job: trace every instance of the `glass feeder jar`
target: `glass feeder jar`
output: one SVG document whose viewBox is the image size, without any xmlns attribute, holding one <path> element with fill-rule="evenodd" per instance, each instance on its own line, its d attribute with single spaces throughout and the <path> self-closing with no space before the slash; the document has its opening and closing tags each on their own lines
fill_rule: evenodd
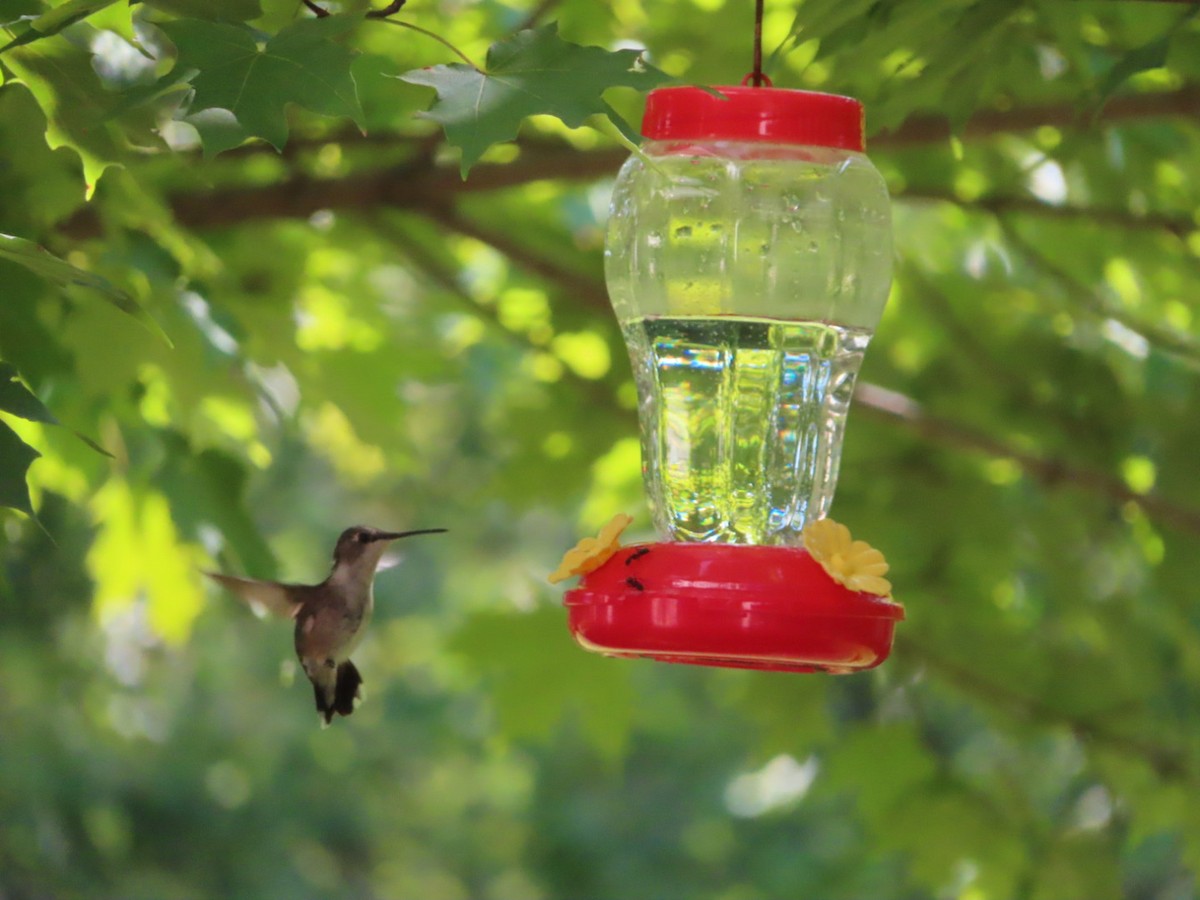
<svg viewBox="0 0 1200 900">
<path fill-rule="evenodd" d="M 845 673 L 873 667 L 887 657 L 903 607 L 886 597 L 849 589 L 801 545 L 804 525 L 825 516 L 835 491 L 845 422 L 857 373 L 890 291 L 892 258 L 890 205 L 884 182 L 863 152 L 863 108 L 854 99 L 820 93 L 745 86 L 660 88 L 648 96 L 641 151 L 624 164 L 614 188 L 605 255 L 606 283 L 629 350 L 638 391 L 644 480 L 660 542 L 616 549 L 564 597 L 573 636 L 587 649 L 615 656 L 639 656 L 674 662 L 792 671 Z"/>
<path fill-rule="evenodd" d="M 615 184 L 605 254 L 607 285 L 630 355 L 638 388 L 644 478 L 656 527 L 665 540 L 796 545 L 805 523 L 827 514 L 837 482 L 844 424 L 859 367 L 888 296 L 892 267 L 891 216 L 886 185 L 863 151 L 863 109 L 858 100 L 820 93 L 755 87 L 718 88 L 718 94 L 690 86 L 652 91 L 643 121 L 643 155 L 629 158 Z"/>
</svg>

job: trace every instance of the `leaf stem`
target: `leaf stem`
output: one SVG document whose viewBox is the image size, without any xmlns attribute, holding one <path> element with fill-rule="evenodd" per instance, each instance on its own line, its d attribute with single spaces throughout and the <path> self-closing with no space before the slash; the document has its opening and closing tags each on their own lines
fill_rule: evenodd
<svg viewBox="0 0 1200 900">
<path fill-rule="evenodd" d="M 412 30 L 431 38 L 440 43 L 450 50 L 474 70 L 482 74 L 486 74 L 485 70 L 476 64 L 460 49 L 441 36 L 429 30 L 411 23 L 390 18 L 380 18 L 379 20 L 388 24 Z"/>
</svg>

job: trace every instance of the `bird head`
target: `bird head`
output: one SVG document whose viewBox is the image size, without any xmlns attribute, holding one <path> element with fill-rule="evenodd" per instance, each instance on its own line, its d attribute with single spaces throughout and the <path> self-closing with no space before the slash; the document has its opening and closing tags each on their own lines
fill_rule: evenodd
<svg viewBox="0 0 1200 900">
<path fill-rule="evenodd" d="M 345 568 L 367 571 L 373 573 L 386 549 L 391 542 L 398 539 L 419 534 L 442 533 L 447 529 L 426 529 L 398 532 L 391 532 L 360 525 L 348 528 L 340 536 L 334 548 L 333 559 L 334 570 Z"/>
</svg>

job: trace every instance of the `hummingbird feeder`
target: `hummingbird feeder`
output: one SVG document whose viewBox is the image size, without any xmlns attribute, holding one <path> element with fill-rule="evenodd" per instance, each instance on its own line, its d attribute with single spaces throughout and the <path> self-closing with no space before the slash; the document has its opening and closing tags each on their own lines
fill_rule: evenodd
<svg viewBox="0 0 1200 900">
<path fill-rule="evenodd" d="M 685 663 L 803 672 L 849 672 L 874 667 L 887 657 L 903 607 L 892 600 L 884 556 L 826 517 L 836 486 L 845 418 L 863 355 L 884 308 L 891 281 L 891 219 L 886 185 L 863 152 L 863 108 L 858 101 L 843 96 L 774 88 L 769 86 L 669 87 L 650 93 L 642 126 L 643 152 L 625 162 L 614 188 L 605 252 L 606 282 L 629 351 L 638 390 L 644 480 L 660 542 L 620 547 L 617 538 L 630 519 L 619 515 L 602 533 L 570 551 L 552 581 L 582 574 L 581 584 L 565 594 L 570 630 L 582 647 L 604 654 Z"/>
</svg>

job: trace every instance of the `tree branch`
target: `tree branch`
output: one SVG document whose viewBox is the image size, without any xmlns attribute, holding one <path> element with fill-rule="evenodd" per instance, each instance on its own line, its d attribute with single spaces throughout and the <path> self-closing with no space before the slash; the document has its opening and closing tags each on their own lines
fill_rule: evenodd
<svg viewBox="0 0 1200 900">
<path fill-rule="evenodd" d="M 1193 775 L 1185 752 L 1179 748 L 1119 732 L 1110 725 L 1105 716 L 1089 716 L 1055 708 L 1038 698 L 1026 695 L 981 676 L 969 666 L 943 658 L 912 638 L 901 635 L 896 638 L 897 647 L 941 677 L 953 687 L 976 696 L 1009 713 L 1040 725 L 1054 725 L 1066 727 L 1081 741 L 1111 748 L 1144 759 L 1163 779 L 1190 779 Z"/>
<path fill-rule="evenodd" d="M 591 181 L 614 173 L 629 154 L 620 148 L 583 152 L 559 145 L 527 145 L 517 160 L 508 164 L 485 164 L 474 167 L 469 180 L 463 181 L 456 166 L 435 166 L 424 158 L 387 169 L 353 175 L 339 179 L 320 179 L 300 174 L 275 184 L 260 186 L 236 186 L 172 194 L 167 200 L 179 225 L 198 230 L 233 227 L 266 219 L 305 218 L 322 209 L 337 212 L 390 208 L 423 211 L 442 206 L 456 195 L 499 190 L 541 180 Z M 100 236 L 101 222 L 92 207 L 84 207 L 60 226 L 60 233 L 77 240 Z"/>
<path fill-rule="evenodd" d="M 997 134 L 1032 130 L 1044 126 L 1089 128 L 1087 112 L 1074 103 L 1066 102 L 1014 108 L 1009 110 L 987 110 L 976 113 L 969 121 L 959 136 L 964 139 L 983 139 Z M 1175 91 L 1124 95 L 1110 99 L 1091 124 L 1098 125 L 1145 118 L 1174 117 L 1200 118 L 1200 86 L 1188 85 Z M 868 144 L 870 148 L 901 148 L 948 140 L 953 135 L 948 121 L 941 115 L 909 116 L 895 131 L 877 133 Z"/>
<path fill-rule="evenodd" d="M 1178 504 L 1157 493 L 1140 494 L 1127 486 L 1123 481 L 1106 473 L 1077 466 L 1061 458 L 1047 457 L 1020 449 L 999 439 L 954 422 L 927 414 L 918 403 L 907 396 L 873 384 L 860 382 L 855 390 L 854 407 L 875 418 L 900 424 L 920 437 L 933 443 L 962 450 L 982 453 L 995 458 L 1012 459 L 1025 473 L 1048 487 L 1067 485 L 1106 497 L 1115 504 L 1134 503 L 1141 507 L 1148 516 L 1186 533 L 1200 536 L 1200 510 Z"/>
<path fill-rule="evenodd" d="M 909 203 L 950 203 L 968 211 L 977 210 L 997 215 L 1013 213 L 1066 221 L 1087 221 L 1120 229 L 1164 231 L 1182 238 L 1200 227 L 1189 214 L 1148 213 L 1136 214 L 1124 210 L 1049 204 L 1031 197 L 1013 197 L 993 196 L 964 201 L 950 192 L 925 189 L 907 189 L 894 197 L 895 201 Z"/>
<path fill-rule="evenodd" d="M 1090 122 L 1077 103 L 1066 102 L 1015 108 L 1010 110 L 987 110 L 976 113 L 959 137 L 966 140 L 985 139 L 998 134 L 1031 130 L 1044 125 L 1059 127 L 1089 127 Z M 1174 91 L 1126 95 L 1111 99 L 1094 120 L 1095 126 L 1147 118 L 1175 117 L 1200 118 L 1200 86 L 1189 85 Z M 870 139 L 870 150 L 903 148 L 947 141 L 952 133 L 945 119 L 937 115 L 912 115 L 893 131 L 877 132 Z M 383 133 L 362 134 L 358 129 L 348 129 L 337 134 L 311 138 L 291 138 L 284 150 L 320 147 L 330 143 L 350 145 L 358 143 L 385 144 L 412 140 L 412 136 Z M 253 144 L 239 152 L 276 152 L 267 144 Z"/>
<path fill-rule="evenodd" d="M 391 0 L 386 7 L 369 11 L 365 14 L 366 18 L 383 19 L 399 12 L 408 0 Z M 300 0 L 318 18 L 328 17 L 330 14 L 328 10 L 318 5 L 312 0 Z"/>
<path fill-rule="evenodd" d="M 516 332 L 504 326 L 494 305 L 484 306 L 477 302 L 460 284 L 455 272 L 439 259 L 403 228 L 380 217 L 373 217 L 373 223 L 398 250 L 429 279 L 457 301 L 462 307 L 485 322 L 494 332 L 513 344 L 529 351 L 544 352 L 546 348 L 531 341 L 526 333 Z M 632 411 L 614 404 L 612 390 L 602 382 L 582 378 L 568 367 L 564 367 L 564 380 L 594 408 L 610 410 L 620 418 L 633 421 L 636 428 L 636 417 Z"/>
<path fill-rule="evenodd" d="M 386 6 L 376 10 L 372 10 L 366 13 L 366 18 L 376 18 L 381 19 L 386 18 L 399 12 L 405 4 L 407 0 L 393 0 Z"/>
<path fill-rule="evenodd" d="M 299 174 L 273 185 L 228 187 L 210 191 L 177 193 L 168 198 L 176 219 L 182 225 L 196 229 L 220 228 L 272 218 L 306 218 L 318 210 L 346 211 L 385 206 L 403 209 L 427 208 L 430 198 L 447 198 L 461 193 L 497 190 L 540 180 L 590 180 L 614 174 L 629 153 L 620 147 L 583 151 L 565 144 L 542 141 L 520 141 L 520 155 L 513 163 L 475 166 L 468 181 L 462 181 L 455 166 L 431 167 L 426 159 L 377 171 L 355 174 L 342 179 L 317 179 Z M 1157 116 L 1200 116 L 1200 88 L 1190 86 L 1173 92 L 1130 96 L 1113 99 L 1097 119 L 1102 122 Z M 986 137 L 996 133 L 1027 129 L 1047 124 L 1077 124 L 1077 110 L 1073 104 L 1053 104 L 1000 112 L 981 112 L 967 127 L 965 137 Z M 894 133 L 880 135 L 871 143 L 875 149 L 901 148 L 945 139 L 951 134 L 941 117 L 912 117 Z M 323 146 L 335 141 L 349 146 L 364 140 L 374 143 L 415 143 L 429 138 L 378 135 L 365 138 L 351 134 L 288 143 L 289 156 L 309 146 Z M 59 228 L 62 234 L 79 240 L 100 235 L 100 222 L 90 207 L 81 210 Z"/>
<path fill-rule="evenodd" d="M 1113 320 L 1142 337 L 1151 346 L 1173 355 L 1195 369 L 1200 369 L 1200 344 L 1188 334 L 1139 319 L 1118 306 L 1107 301 L 1094 290 L 1081 282 L 1028 241 L 1009 223 L 999 217 L 999 223 L 1004 232 L 1006 241 L 1015 248 L 1031 267 L 1044 273 L 1059 285 L 1070 298 L 1094 315 Z"/>
<path fill-rule="evenodd" d="M 1141 494 L 1131 489 L 1121 480 L 1105 473 L 1080 467 L 1060 458 L 1046 457 L 1026 451 L 963 425 L 927 414 L 912 398 L 870 383 L 859 382 L 854 395 L 854 407 L 878 419 L 900 425 L 925 440 L 955 449 L 982 453 L 995 458 L 1012 459 L 1026 474 L 1050 488 L 1067 485 L 1106 497 L 1117 505 L 1134 502 L 1152 518 L 1185 532 L 1200 535 L 1200 511 L 1177 504 L 1155 493 Z M 481 241 L 502 252 L 521 268 L 556 285 L 570 296 L 579 298 L 606 316 L 610 311 L 604 287 L 595 281 L 536 254 L 508 236 L 477 225 L 446 204 L 434 204 L 423 211 L 425 215 L 449 230 Z"/>
<path fill-rule="evenodd" d="M 581 300 L 584 305 L 607 316 L 612 313 L 605 286 L 595 279 L 569 269 L 545 257 L 538 255 L 506 233 L 486 228 L 464 217 L 451 205 L 435 205 L 423 210 L 424 215 L 445 228 L 491 246 L 528 272 L 552 283 L 573 299 Z"/>
<path fill-rule="evenodd" d="M 516 31 L 526 30 L 535 27 L 538 22 L 561 2 L 561 0 L 541 0 L 541 2 L 527 15 Z"/>
</svg>

